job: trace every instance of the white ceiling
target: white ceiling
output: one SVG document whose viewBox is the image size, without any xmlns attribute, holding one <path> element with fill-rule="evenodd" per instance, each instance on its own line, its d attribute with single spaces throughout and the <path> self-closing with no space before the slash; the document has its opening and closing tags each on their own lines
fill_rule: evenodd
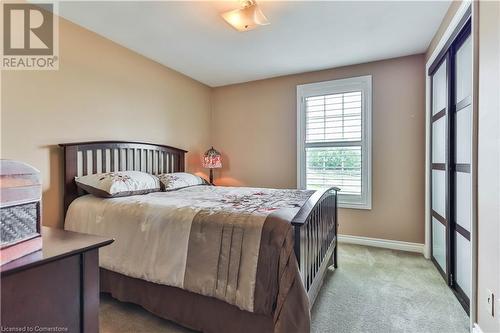
<svg viewBox="0 0 500 333">
<path fill-rule="evenodd" d="M 60 2 L 59 15 L 141 54 L 210 86 L 218 86 L 290 74 L 360 63 L 425 52 L 449 5 L 450 1 L 434 1 L 334 2 L 260 1 L 260 6 L 272 24 L 246 32 L 238 32 L 229 26 L 220 16 L 221 12 L 239 7 L 236 1 L 169 2 L 165 1 L 149 2 L 133 1 L 88 2 Z"/>
</svg>

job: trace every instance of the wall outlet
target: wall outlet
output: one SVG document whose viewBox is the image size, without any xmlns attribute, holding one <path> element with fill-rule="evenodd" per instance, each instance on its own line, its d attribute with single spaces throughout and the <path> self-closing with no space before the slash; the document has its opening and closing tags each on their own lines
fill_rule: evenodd
<svg viewBox="0 0 500 333">
<path fill-rule="evenodd" d="M 491 290 L 487 290 L 487 310 L 489 314 L 493 317 L 495 316 L 495 298 L 493 293 Z"/>
</svg>

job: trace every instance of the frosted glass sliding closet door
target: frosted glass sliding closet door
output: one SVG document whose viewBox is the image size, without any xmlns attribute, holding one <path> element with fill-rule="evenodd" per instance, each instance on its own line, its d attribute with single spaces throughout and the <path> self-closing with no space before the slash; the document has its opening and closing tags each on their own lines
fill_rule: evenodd
<svg viewBox="0 0 500 333">
<path fill-rule="evenodd" d="M 472 38 L 468 27 L 457 39 L 452 51 L 453 56 L 454 76 L 452 118 L 452 139 L 454 143 L 454 148 L 452 152 L 453 163 L 452 170 L 452 202 L 451 207 L 452 227 L 452 260 L 454 264 L 452 275 L 452 287 L 461 301 L 468 305 L 471 294 L 471 250 L 470 235 L 472 220 L 472 180 L 471 175 L 472 153 Z"/>
<path fill-rule="evenodd" d="M 438 66 L 432 77 L 432 101 L 431 136 L 431 152 L 432 169 L 431 178 L 431 186 L 432 190 L 431 194 L 432 248 L 432 259 L 440 270 L 441 274 L 447 279 L 449 266 L 447 248 L 448 241 L 449 201 L 449 177 L 448 173 L 449 167 L 449 135 L 448 86 L 447 82 L 448 64 L 448 59 L 446 56 Z"/>
<path fill-rule="evenodd" d="M 470 235 L 472 220 L 472 179 L 471 175 L 472 163 L 472 44 L 470 17 L 467 17 L 429 69 L 431 80 L 431 186 L 431 257 L 436 266 L 467 312 L 469 311 L 469 299 L 471 295 L 471 250 Z"/>
</svg>

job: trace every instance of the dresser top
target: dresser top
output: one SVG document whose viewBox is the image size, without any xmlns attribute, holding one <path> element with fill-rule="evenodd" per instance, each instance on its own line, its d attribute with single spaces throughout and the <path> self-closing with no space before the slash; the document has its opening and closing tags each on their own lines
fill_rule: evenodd
<svg viewBox="0 0 500 333">
<path fill-rule="evenodd" d="M 0 266 L 0 275 L 6 275 L 40 265 L 45 263 L 63 258 L 111 244 L 114 240 L 110 238 L 74 232 L 48 227 L 42 227 L 42 249 L 33 253 L 10 262 L 4 265 Z"/>
</svg>

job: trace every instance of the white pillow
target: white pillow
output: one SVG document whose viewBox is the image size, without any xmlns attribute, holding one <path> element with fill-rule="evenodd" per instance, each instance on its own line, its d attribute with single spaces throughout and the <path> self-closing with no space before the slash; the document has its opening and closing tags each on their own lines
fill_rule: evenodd
<svg viewBox="0 0 500 333">
<path fill-rule="evenodd" d="M 208 183 L 204 179 L 200 177 L 193 174 L 181 172 L 175 173 L 167 173 L 158 175 L 161 185 L 162 191 L 170 191 L 187 187 L 199 185 L 205 185 Z"/>
<path fill-rule="evenodd" d="M 156 176 L 146 173 L 138 171 L 122 171 L 118 172 L 113 172 L 94 174 L 74 178 L 77 186 L 89 193 L 101 197 L 118 197 L 145 194 L 153 192 L 160 191 L 160 184 L 159 180 Z"/>
</svg>

